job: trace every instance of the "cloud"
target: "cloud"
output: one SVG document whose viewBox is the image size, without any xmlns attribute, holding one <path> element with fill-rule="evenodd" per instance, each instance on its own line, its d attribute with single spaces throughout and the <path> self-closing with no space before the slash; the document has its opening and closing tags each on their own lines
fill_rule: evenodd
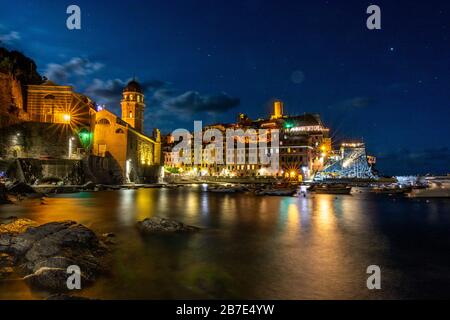
<svg viewBox="0 0 450 320">
<path fill-rule="evenodd" d="M 174 95 L 171 90 L 159 90 L 154 94 L 154 99 L 160 102 L 161 106 L 167 113 L 172 114 L 180 115 L 184 117 L 187 115 L 191 115 L 195 113 L 204 112 L 211 115 L 224 113 L 236 107 L 240 104 L 240 99 L 229 96 L 225 93 L 221 93 L 212 95 L 203 95 L 196 91 L 187 91 L 179 95 Z"/>
<path fill-rule="evenodd" d="M 46 70 L 44 74 L 48 79 L 57 83 L 66 84 L 70 79 L 83 77 L 94 73 L 98 71 L 104 67 L 104 64 L 99 62 L 92 62 L 86 58 L 74 57 L 65 63 L 61 64 L 52 63 L 48 64 Z"/>
<path fill-rule="evenodd" d="M 21 39 L 20 33 L 16 31 L 11 31 L 8 33 L 4 34 L 0 34 L 0 43 L 10 44 Z"/>
<path fill-rule="evenodd" d="M 184 119 L 196 113 L 204 112 L 210 115 L 219 114 L 226 112 L 239 105 L 240 99 L 232 97 L 225 93 L 205 95 L 193 90 L 187 91 L 181 94 L 171 87 L 169 83 L 159 80 L 152 80 L 139 82 L 146 97 L 146 104 L 152 107 L 153 112 L 160 117 L 165 117 L 172 118 L 175 116 Z M 126 80 L 116 79 L 104 80 L 98 79 L 94 79 L 92 83 L 85 88 L 85 93 L 99 103 L 108 105 L 113 108 L 120 105 L 120 101 L 123 89 L 131 79 Z"/>
<path fill-rule="evenodd" d="M 111 101 L 120 100 L 122 91 L 125 86 L 125 82 L 119 79 L 113 79 L 104 81 L 100 79 L 94 79 L 91 85 L 86 88 L 85 93 L 99 103 L 109 104 Z"/>
<path fill-rule="evenodd" d="M 127 84 L 131 79 L 126 80 L 116 79 L 103 80 L 99 79 L 94 79 L 92 83 L 85 88 L 85 93 L 99 103 L 109 105 L 119 105 L 120 100 L 122 96 L 122 92 Z M 140 84 L 142 89 L 145 94 L 151 94 L 151 91 L 158 89 L 166 85 L 164 81 L 154 80 L 141 82 Z"/>
<path fill-rule="evenodd" d="M 205 113 L 212 116 L 224 113 L 239 105 L 240 99 L 232 97 L 225 93 L 211 94 L 202 94 L 198 91 L 190 90 L 181 93 L 173 88 L 171 84 L 164 81 L 158 80 L 138 81 L 145 95 L 146 103 L 147 107 L 144 115 L 147 126 L 156 126 L 162 129 L 171 130 L 182 122 L 187 122 L 191 121 L 193 116 L 199 113 Z M 99 104 L 105 104 L 108 109 L 120 116 L 120 103 L 122 96 L 123 89 L 131 79 L 126 80 L 118 79 L 114 79 L 104 80 L 96 78 L 91 84 L 85 87 L 84 93 Z"/>
</svg>

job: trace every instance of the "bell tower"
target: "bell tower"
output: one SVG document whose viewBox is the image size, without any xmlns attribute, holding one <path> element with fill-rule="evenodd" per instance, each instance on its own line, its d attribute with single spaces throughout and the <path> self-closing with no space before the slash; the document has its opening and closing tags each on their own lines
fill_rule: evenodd
<svg viewBox="0 0 450 320">
<path fill-rule="evenodd" d="M 122 119 L 130 125 L 136 130 L 141 133 L 144 131 L 144 110 L 145 106 L 144 99 L 144 95 L 141 87 L 137 81 L 133 80 L 129 82 L 123 91 L 123 95 L 121 103 L 122 111 Z"/>
</svg>

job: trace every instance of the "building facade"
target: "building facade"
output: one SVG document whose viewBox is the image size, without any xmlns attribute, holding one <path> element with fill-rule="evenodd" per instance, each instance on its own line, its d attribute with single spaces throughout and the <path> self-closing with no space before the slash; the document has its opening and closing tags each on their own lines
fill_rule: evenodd
<svg viewBox="0 0 450 320">
<path fill-rule="evenodd" d="M 88 97 L 74 92 L 72 86 L 60 86 L 48 80 L 40 85 L 31 85 L 27 86 L 27 111 L 29 120 L 35 122 L 61 124 L 67 124 L 77 130 L 84 128 L 91 129 L 95 122 L 96 106 Z"/>
<path fill-rule="evenodd" d="M 154 182 L 159 174 L 159 170 L 161 163 L 161 139 L 159 129 L 154 129 L 152 137 L 147 136 L 143 133 L 144 127 L 144 95 L 139 84 L 133 80 L 127 86 L 123 91 L 122 106 L 122 119 L 106 109 L 101 110 L 96 113 L 96 120 L 94 132 L 94 138 L 92 150 L 93 154 L 100 157 L 109 157 L 114 159 L 120 169 L 125 182 Z M 137 128 L 133 127 L 137 124 Z"/>
<path fill-rule="evenodd" d="M 310 179 L 318 171 L 322 169 L 331 151 L 331 139 L 329 135 L 329 129 L 324 126 L 318 114 L 306 114 L 298 116 L 288 116 L 283 113 L 283 102 L 275 101 L 273 107 L 273 114 L 267 119 L 252 120 L 244 114 L 239 114 L 236 124 L 217 124 L 204 127 L 203 132 L 209 129 L 216 129 L 225 137 L 227 130 L 241 130 L 245 132 L 256 131 L 256 138 L 255 143 L 265 142 L 268 146 L 268 155 L 274 155 L 279 163 L 277 171 L 270 165 L 262 164 L 259 158 L 259 154 L 250 148 L 250 137 L 246 136 L 242 142 L 246 148 L 237 148 L 238 139 L 243 139 L 236 137 L 234 143 L 235 148 L 227 150 L 226 139 L 223 139 L 223 156 L 222 163 L 210 163 L 206 161 L 207 152 L 206 147 L 209 143 L 204 142 L 202 150 L 196 150 L 192 149 L 189 157 L 190 161 L 178 163 L 174 160 L 182 155 L 173 152 L 173 147 L 177 143 L 172 139 L 165 147 L 164 152 L 165 166 L 172 168 L 178 168 L 178 172 L 194 175 L 252 177 L 265 176 L 277 176 L 292 180 L 299 180 Z M 202 152 L 196 156 L 204 160 L 200 164 L 194 164 L 195 152 Z M 272 145 L 272 141 L 275 137 L 275 131 L 279 142 L 278 146 Z M 260 129 L 266 129 L 268 134 L 260 135 Z M 191 134 L 191 145 L 193 141 Z M 234 161 L 226 161 L 230 159 Z"/>
<path fill-rule="evenodd" d="M 19 96 L 14 98 L 15 104 L 20 111 L 16 115 L 17 120 L 14 126 L 9 125 L 1 129 L 3 133 L 0 142 L 1 150 L 0 157 L 5 158 L 59 159 L 72 160 L 80 160 L 91 157 L 105 160 L 98 163 L 112 163 L 109 168 L 103 168 L 115 177 L 114 181 L 143 183 L 157 181 L 160 174 L 161 156 L 161 141 L 159 129 L 154 129 L 151 137 L 144 134 L 144 94 L 138 82 L 130 81 L 123 91 L 121 104 L 122 118 L 116 115 L 110 111 L 98 106 L 87 96 L 74 92 L 72 86 L 60 86 L 48 80 L 39 85 L 30 85 L 26 86 L 25 104 L 21 101 Z"/>
</svg>

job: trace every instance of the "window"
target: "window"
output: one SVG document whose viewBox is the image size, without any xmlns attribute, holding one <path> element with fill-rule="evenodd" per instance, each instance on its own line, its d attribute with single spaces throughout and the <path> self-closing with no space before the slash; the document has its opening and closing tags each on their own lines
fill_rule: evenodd
<svg viewBox="0 0 450 320">
<path fill-rule="evenodd" d="M 124 134 L 124 131 L 120 128 L 116 130 L 115 133 L 118 134 Z"/>
<path fill-rule="evenodd" d="M 101 125 L 110 125 L 110 121 L 108 119 L 104 118 L 100 119 L 97 123 Z"/>
<path fill-rule="evenodd" d="M 129 118 L 132 118 L 133 116 L 132 111 L 130 111 L 129 114 Z"/>
</svg>

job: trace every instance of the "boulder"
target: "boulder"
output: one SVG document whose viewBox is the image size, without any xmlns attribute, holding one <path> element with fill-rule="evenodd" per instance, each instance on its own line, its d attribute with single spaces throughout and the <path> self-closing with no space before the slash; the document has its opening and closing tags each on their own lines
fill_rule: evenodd
<svg viewBox="0 0 450 320">
<path fill-rule="evenodd" d="M 103 259 L 107 252 L 106 248 L 93 231 L 84 226 L 73 221 L 54 222 L 41 225 L 37 225 L 34 221 L 26 219 L 16 219 L 10 223 L 0 225 L 0 251 L 14 256 L 15 266 L 24 275 L 24 279 L 30 287 L 51 292 L 62 292 L 67 290 L 66 281 L 68 277 L 67 268 L 72 265 L 76 265 L 81 268 L 83 285 L 87 285 L 96 280 L 97 276 L 105 272 L 107 268 Z"/>
<path fill-rule="evenodd" d="M 15 182 L 7 187 L 7 189 L 8 193 L 15 194 L 32 194 L 37 192 L 32 188 L 32 187 L 27 184 L 23 182 Z"/>
<path fill-rule="evenodd" d="M 14 270 L 13 268 L 14 264 L 14 260 L 12 256 L 8 254 L 4 253 L 0 253 L 0 279 L 1 279 L 5 278 L 12 274 Z"/>
<path fill-rule="evenodd" d="M 6 185 L 0 184 L 0 205 L 3 204 L 9 204 L 12 202 L 8 199 L 6 191 L 8 191 L 7 190 L 5 186 Z"/>
<path fill-rule="evenodd" d="M 69 290 L 67 284 L 67 280 L 69 275 L 66 269 L 58 268 L 42 267 L 34 273 L 25 277 L 24 276 L 24 281 L 33 289 L 40 290 L 44 290 L 50 292 L 64 292 Z M 81 283 L 84 284 L 89 283 L 88 279 L 86 279 L 81 273 Z"/>
<path fill-rule="evenodd" d="M 94 190 L 96 186 L 96 184 L 91 181 L 89 181 L 80 187 L 84 190 Z"/>
<path fill-rule="evenodd" d="M 5 234 L 16 234 L 25 232 L 28 228 L 37 226 L 38 225 L 35 221 L 28 219 L 24 219 L 26 218 L 21 219 L 14 217 L 10 217 L 5 220 L 6 223 L 0 223 L 0 235 Z"/>
<path fill-rule="evenodd" d="M 151 217 L 137 223 L 138 230 L 143 234 L 160 233 L 186 232 L 192 232 L 197 231 L 200 229 L 193 226 L 189 226 L 177 221 L 169 219 L 157 217 Z"/>
</svg>

